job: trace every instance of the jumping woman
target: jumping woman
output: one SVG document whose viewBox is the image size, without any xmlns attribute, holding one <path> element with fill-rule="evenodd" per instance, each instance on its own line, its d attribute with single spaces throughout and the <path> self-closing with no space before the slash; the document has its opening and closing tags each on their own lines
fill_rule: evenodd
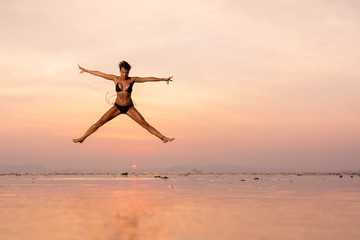
<svg viewBox="0 0 360 240">
<path fill-rule="evenodd" d="M 126 114 L 140 125 L 158 138 L 165 143 L 174 140 L 174 138 L 169 138 L 163 135 L 153 127 L 147 123 L 141 114 L 137 110 L 134 106 L 131 97 L 132 88 L 135 83 L 140 83 L 152 81 L 166 81 L 167 85 L 171 81 L 172 77 L 165 78 L 145 77 L 129 77 L 129 74 L 131 67 L 126 61 L 122 61 L 119 65 L 120 72 L 120 76 L 110 75 L 112 74 L 107 74 L 97 71 L 92 70 L 88 70 L 78 65 L 80 70 L 80 74 L 86 72 L 94 75 L 100 77 L 110 80 L 114 82 L 117 95 L 114 105 L 93 125 L 86 131 L 82 137 L 72 140 L 76 143 L 81 143 L 89 136 L 106 123 L 121 114 Z"/>
</svg>

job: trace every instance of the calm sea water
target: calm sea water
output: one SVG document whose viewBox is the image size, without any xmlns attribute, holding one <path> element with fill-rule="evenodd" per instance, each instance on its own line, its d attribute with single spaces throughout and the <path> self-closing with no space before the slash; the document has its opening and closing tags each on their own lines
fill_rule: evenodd
<svg viewBox="0 0 360 240">
<path fill-rule="evenodd" d="M 26 239 L 30 240 L 55 239 L 113 240 L 122 239 L 132 240 L 143 239 L 192 239 L 217 239 L 317 239 L 360 239 L 360 175 L 340 175 L 317 174 L 310 175 L 268 174 L 247 174 L 221 175 L 209 174 L 189 175 L 175 174 L 167 175 L 168 179 L 154 178 L 154 174 L 138 174 L 137 176 L 103 175 L 29 175 L 18 176 L 6 175 L 0 176 L 0 240 Z"/>
</svg>

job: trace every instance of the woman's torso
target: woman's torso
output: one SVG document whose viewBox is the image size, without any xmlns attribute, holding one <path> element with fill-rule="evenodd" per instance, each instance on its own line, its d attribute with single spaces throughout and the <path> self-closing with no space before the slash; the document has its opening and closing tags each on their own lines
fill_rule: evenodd
<svg viewBox="0 0 360 240">
<path fill-rule="evenodd" d="M 136 80 L 131 77 L 129 77 L 125 79 L 121 79 L 120 77 L 117 77 L 117 80 L 114 81 L 115 85 L 115 89 L 117 93 L 117 96 L 115 101 L 118 105 L 125 106 L 130 105 L 132 102 L 131 96 L 132 90 L 133 85 L 135 81 Z"/>
</svg>

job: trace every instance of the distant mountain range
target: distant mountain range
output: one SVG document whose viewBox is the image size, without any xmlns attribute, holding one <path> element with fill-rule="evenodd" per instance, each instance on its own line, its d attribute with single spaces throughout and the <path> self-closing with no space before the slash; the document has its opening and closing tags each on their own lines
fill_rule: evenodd
<svg viewBox="0 0 360 240">
<path fill-rule="evenodd" d="M 0 172 L 51 172 L 52 170 L 38 165 L 26 164 L 22 165 L 0 165 Z"/>
<path fill-rule="evenodd" d="M 246 173 L 253 172 L 276 173 L 284 173 L 307 172 L 313 172 L 311 171 L 301 171 L 288 168 L 248 168 L 236 165 L 224 164 L 211 164 L 209 165 L 180 165 L 168 168 L 160 168 L 142 169 L 137 172 L 206 172 L 239 172 Z M 0 172 L 4 173 L 5 172 L 65 172 L 69 173 L 74 172 L 108 172 L 133 171 L 129 169 L 115 169 L 111 170 L 99 169 L 76 169 L 72 168 L 62 169 L 49 169 L 39 165 L 29 164 L 25 164 L 23 165 L 0 165 Z M 345 173 L 359 173 L 360 169 L 355 171 L 348 170 L 340 171 L 338 172 Z"/>
<path fill-rule="evenodd" d="M 163 171 L 167 172 L 296 172 L 296 170 L 292 169 L 285 169 L 255 168 L 248 168 L 237 165 L 223 164 L 212 164 L 208 165 L 202 165 L 204 166 L 196 165 L 181 165 L 168 168 Z"/>
</svg>

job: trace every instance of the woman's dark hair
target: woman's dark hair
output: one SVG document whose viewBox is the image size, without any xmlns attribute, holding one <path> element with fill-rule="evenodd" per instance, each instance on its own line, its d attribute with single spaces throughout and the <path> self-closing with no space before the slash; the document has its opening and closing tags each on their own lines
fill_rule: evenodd
<svg viewBox="0 0 360 240">
<path fill-rule="evenodd" d="M 121 68 L 125 68 L 126 70 L 130 70 L 131 69 L 131 65 L 127 62 L 125 61 L 123 61 L 119 63 L 119 68 L 121 71 Z"/>
</svg>

